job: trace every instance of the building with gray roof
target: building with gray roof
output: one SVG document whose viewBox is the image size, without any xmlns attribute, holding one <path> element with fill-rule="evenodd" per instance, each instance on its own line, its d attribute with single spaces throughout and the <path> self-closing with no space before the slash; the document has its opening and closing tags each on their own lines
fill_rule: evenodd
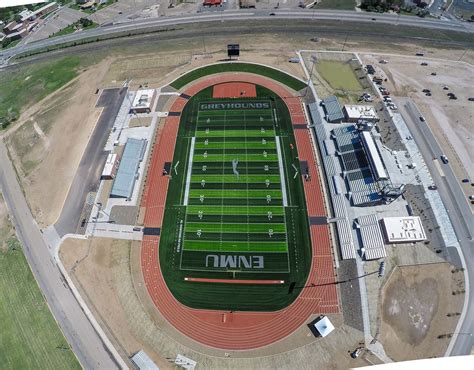
<svg viewBox="0 0 474 370">
<path fill-rule="evenodd" d="M 129 138 L 126 143 L 125 147 L 115 179 L 112 188 L 110 195 L 111 198 L 125 198 L 130 200 L 132 196 L 135 183 L 138 176 L 138 171 L 140 163 L 143 159 L 146 147 L 147 141 L 146 139 L 139 139 Z"/>
</svg>

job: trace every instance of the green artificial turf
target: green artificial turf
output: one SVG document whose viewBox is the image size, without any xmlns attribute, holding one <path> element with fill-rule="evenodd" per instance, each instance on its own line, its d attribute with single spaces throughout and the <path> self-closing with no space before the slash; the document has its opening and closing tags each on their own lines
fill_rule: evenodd
<svg viewBox="0 0 474 370">
<path fill-rule="evenodd" d="M 252 73 L 268 77 L 284 84 L 297 91 L 303 89 L 306 85 L 305 83 L 283 72 L 266 66 L 254 64 L 235 62 L 223 63 L 206 66 L 189 72 L 179 78 L 170 84 L 170 85 L 176 89 L 180 89 L 189 83 L 201 77 L 212 74 L 226 72 L 245 72 Z"/>
<path fill-rule="evenodd" d="M 271 311 L 283 308 L 294 301 L 300 291 L 290 289 L 291 285 L 304 285 L 311 265 L 311 249 L 308 228 L 308 220 L 301 176 L 294 177 L 293 165 L 299 169 L 298 155 L 290 116 L 285 103 L 270 90 L 257 85 L 257 96 L 254 100 L 271 102 L 271 107 L 260 110 L 199 110 L 202 102 L 227 102 L 222 99 L 212 100 L 212 87 L 201 91 L 190 99 L 182 112 L 172 167 L 179 162 L 178 171 L 171 177 L 167 199 L 164 220 L 161 231 L 159 250 L 161 267 L 166 282 L 173 295 L 182 303 L 190 307 L 213 309 Z M 284 284 L 278 286 L 193 283 L 184 280 L 189 277 L 285 280 Z M 281 181 L 277 140 L 280 146 L 284 185 Z M 286 189 L 288 207 L 283 206 L 283 189 Z M 260 268 L 253 263 L 263 256 L 264 265 Z M 224 267 L 215 265 L 221 259 L 228 261 Z M 187 185 L 189 189 L 187 207 L 184 203 Z M 191 156 L 192 166 L 189 179 L 187 175 Z M 236 99 L 232 101 L 252 101 L 252 99 Z M 278 118 L 278 126 L 274 122 L 274 112 Z M 234 173 L 233 160 L 238 173 Z M 190 145 L 194 139 L 194 150 Z"/>
</svg>

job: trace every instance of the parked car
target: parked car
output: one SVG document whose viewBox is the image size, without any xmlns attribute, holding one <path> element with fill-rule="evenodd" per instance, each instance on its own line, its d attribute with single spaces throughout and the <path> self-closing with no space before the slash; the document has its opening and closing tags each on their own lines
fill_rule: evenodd
<svg viewBox="0 0 474 370">
<path fill-rule="evenodd" d="M 427 189 L 432 190 L 437 190 L 437 186 L 435 185 L 431 185 L 427 187 L 429 188 Z"/>
<path fill-rule="evenodd" d="M 359 357 L 363 349 L 363 347 L 359 347 L 357 348 L 350 354 L 353 359 L 354 357 L 354 359 Z"/>
<path fill-rule="evenodd" d="M 426 88 L 422 90 L 422 92 L 427 93 L 431 92 L 430 91 L 430 89 L 426 89 Z"/>
<path fill-rule="evenodd" d="M 465 178 L 461 180 L 463 181 L 461 182 L 465 183 L 469 183 L 471 181 L 467 178 Z"/>
<path fill-rule="evenodd" d="M 422 116 L 419 117 L 419 118 L 421 122 L 425 122 L 425 118 Z"/>
<path fill-rule="evenodd" d="M 432 72 L 431 74 L 432 76 L 436 76 L 438 74 L 436 72 Z"/>
<path fill-rule="evenodd" d="M 447 86 L 443 86 L 443 90 L 449 90 L 449 87 Z"/>
<path fill-rule="evenodd" d="M 386 64 L 389 62 L 387 60 L 383 59 L 378 62 L 382 64 Z"/>
<path fill-rule="evenodd" d="M 474 97 L 470 97 L 469 96 L 468 101 L 474 101 Z"/>
<path fill-rule="evenodd" d="M 430 93 L 426 93 L 425 96 L 431 96 L 433 95 L 429 92 Z"/>
<path fill-rule="evenodd" d="M 440 158 L 442 161 L 442 162 L 446 164 L 450 162 L 449 161 L 446 155 L 441 155 Z"/>
<path fill-rule="evenodd" d="M 423 63 L 422 61 L 421 66 L 428 66 L 428 63 L 424 62 Z"/>
</svg>

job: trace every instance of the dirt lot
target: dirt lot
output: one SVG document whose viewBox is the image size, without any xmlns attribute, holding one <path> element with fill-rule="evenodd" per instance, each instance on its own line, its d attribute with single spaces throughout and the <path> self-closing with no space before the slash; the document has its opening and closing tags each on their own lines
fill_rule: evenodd
<svg viewBox="0 0 474 370">
<path fill-rule="evenodd" d="M 274 368 L 293 369 L 297 367 L 303 369 L 346 369 L 352 366 L 370 365 L 365 358 L 373 362 L 377 360 L 367 353 L 356 360 L 351 359 L 348 352 L 355 349 L 363 339 L 362 333 L 343 324 L 340 315 L 332 315 L 331 320 L 337 327 L 336 331 L 323 341 L 314 338 L 307 327 L 303 326 L 290 337 L 272 346 L 255 351 L 231 353 L 226 359 L 222 351 L 201 346 L 177 333 L 169 335 L 169 325 L 154 308 L 154 312 L 147 311 L 150 304 L 149 299 L 136 292 L 145 291 L 139 266 L 139 253 L 140 243 L 101 238 L 95 238 L 90 240 L 76 239 L 67 239 L 61 246 L 60 257 L 73 280 L 101 325 L 118 350 L 125 358 L 140 349 L 144 349 L 161 369 L 171 368 L 166 358 L 174 358 L 178 352 L 197 361 L 202 369 L 270 369 Z M 175 336 L 181 336 L 180 342 L 175 340 Z M 179 342 L 188 343 L 189 347 Z M 287 348 L 295 348 L 290 352 Z M 213 352 L 214 355 L 203 354 Z M 332 361 L 337 357 L 338 362 Z"/>
<path fill-rule="evenodd" d="M 386 352 L 393 360 L 398 361 L 443 356 L 449 342 L 449 338 L 438 338 L 439 335 L 453 333 L 461 310 L 464 294 L 453 295 L 452 292 L 463 290 L 463 280 L 461 272 L 451 272 L 455 269 L 448 263 L 397 267 L 392 273 L 382 291 L 380 340 L 383 344 Z"/>
<path fill-rule="evenodd" d="M 474 97 L 474 68 L 472 64 L 457 61 L 437 60 L 420 57 L 404 57 L 389 55 L 372 55 L 366 54 L 360 56 L 365 63 L 374 65 L 378 75 L 384 74 L 390 80 L 383 84 L 396 96 L 407 96 L 412 98 L 420 109 L 448 157 L 455 173 L 460 179 L 469 178 L 474 182 L 474 164 L 472 160 L 474 153 L 474 136 L 472 130 L 474 118 L 474 102 L 468 101 L 468 97 Z M 473 188 L 468 184 L 462 184 L 467 195 L 471 194 Z M 451 101 L 446 94 L 450 92 L 454 93 L 459 99 Z M 423 89 L 430 89 L 433 96 L 424 96 Z M 377 62 L 382 59 L 386 59 L 388 63 L 383 65 Z M 429 66 L 421 66 L 420 62 L 427 62 Z M 450 90 L 442 90 L 445 85 Z M 430 74 L 436 71 L 436 77 Z"/>
<path fill-rule="evenodd" d="M 6 143 L 13 160 L 32 212 L 35 218 L 42 227 L 49 225 L 55 222 L 59 214 L 87 142 L 100 114 L 101 110 L 94 108 L 97 97 L 94 93 L 96 89 L 100 87 L 102 78 L 111 61 L 106 60 L 87 70 L 69 84 L 37 104 L 27 109 L 21 116 L 18 124 L 6 133 Z"/>
</svg>

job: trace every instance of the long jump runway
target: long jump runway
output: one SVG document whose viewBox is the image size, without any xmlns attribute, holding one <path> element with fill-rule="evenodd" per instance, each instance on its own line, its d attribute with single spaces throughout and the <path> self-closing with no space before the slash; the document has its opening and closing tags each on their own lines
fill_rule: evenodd
<svg viewBox="0 0 474 370">
<path fill-rule="evenodd" d="M 170 324 L 183 334 L 199 343 L 212 347 L 231 350 L 249 350 L 269 345 L 288 336 L 306 322 L 312 314 L 333 313 L 339 312 L 338 301 L 328 225 L 310 225 L 310 231 L 312 246 L 312 260 L 311 267 L 305 287 L 295 301 L 284 309 L 274 312 L 229 312 L 188 308 L 177 301 L 167 287 L 160 268 L 159 255 L 159 236 L 144 236 L 141 252 L 141 262 L 144 281 L 153 304 Z M 302 124 L 306 124 L 304 109 L 300 99 L 281 85 L 269 79 L 249 73 L 221 74 L 212 75 L 191 85 L 184 92 L 187 96 L 192 96 L 203 89 L 224 82 L 245 82 L 257 84 L 272 90 L 284 100 L 289 110 L 295 129 L 295 134 L 300 161 L 307 161 L 310 180 L 304 182 L 304 186 L 308 212 L 308 217 L 327 217 L 322 190 L 309 130 L 300 128 Z M 169 180 L 162 172 L 165 162 L 172 162 L 180 116 L 167 117 L 163 127 L 158 133 L 146 182 L 142 204 L 146 209 L 144 227 L 161 227 L 162 223 Z M 171 112 L 181 112 L 188 100 L 179 96 L 171 107 Z"/>
</svg>

